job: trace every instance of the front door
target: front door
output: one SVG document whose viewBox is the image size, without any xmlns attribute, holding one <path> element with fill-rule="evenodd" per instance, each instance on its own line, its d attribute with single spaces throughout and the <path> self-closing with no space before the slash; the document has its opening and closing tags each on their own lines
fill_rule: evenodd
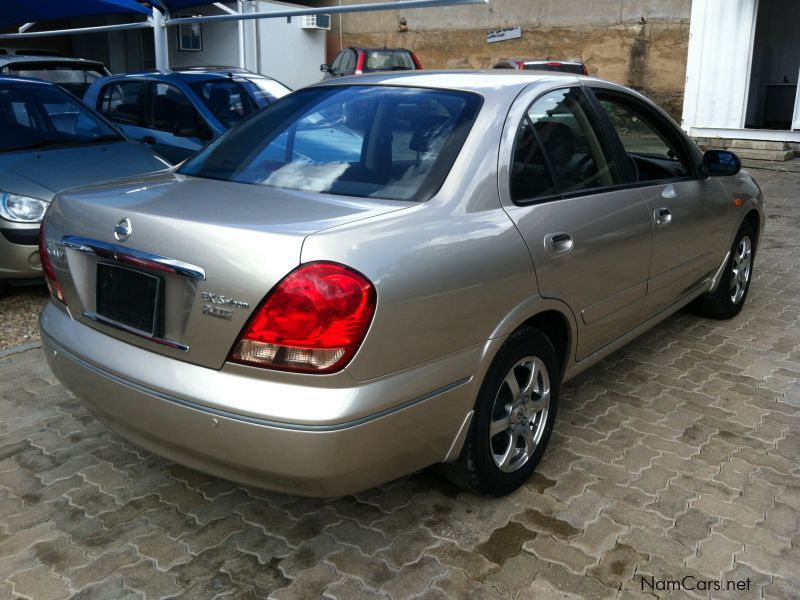
<svg viewBox="0 0 800 600">
<path fill-rule="evenodd" d="M 614 89 L 595 87 L 593 91 L 617 134 L 632 168 L 635 187 L 641 194 L 653 224 L 653 246 L 646 305 L 646 313 L 650 317 L 679 300 L 705 282 L 719 268 L 728 245 L 730 209 L 728 195 L 720 181 L 699 174 L 700 155 L 696 149 L 688 145 L 676 126 L 644 101 L 630 94 Z"/>
<path fill-rule="evenodd" d="M 637 190 L 619 189 L 621 174 L 588 99 L 580 85 L 547 91 L 540 95 L 523 93 L 508 117 L 501 153 L 506 153 L 506 167 L 500 169 L 500 188 L 506 210 L 520 231 L 531 253 L 541 296 L 561 300 L 569 306 L 578 325 L 576 358 L 580 360 L 597 351 L 641 323 L 650 261 L 652 230 L 648 212 Z M 519 103 L 524 103 L 524 114 L 520 115 Z M 513 127 L 516 134 L 507 131 Z"/>
</svg>

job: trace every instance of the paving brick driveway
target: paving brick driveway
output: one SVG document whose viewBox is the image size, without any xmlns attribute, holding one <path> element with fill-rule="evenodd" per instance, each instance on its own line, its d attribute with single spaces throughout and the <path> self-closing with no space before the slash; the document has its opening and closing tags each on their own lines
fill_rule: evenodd
<svg viewBox="0 0 800 600">
<path fill-rule="evenodd" d="M 505 499 L 493 500 L 458 492 L 429 471 L 350 497 L 325 501 L 294 498 L 242 487 L 179 467 L 130 446 L 104 429 L 51 376 L 38 349 L 0 358 L 0 597 L 63 598 L 215 597 L 338 598 L 516 598 L 640 596 L 670 579 L 691 584 L 706 580 L 740 581 L 750 589 L 726 594 L 735 598 L 800 596 L 800 255 L 800 175 L 759 171 L 771 218 L 756 263 L 756 275 L 744 313 L 731 322 L 712 322 L 682 312 L 565 386 L 555 436 L 539 470 L 527 486 Z M 658 591 L 676 599 L 687 593 Z"/>
</svg>

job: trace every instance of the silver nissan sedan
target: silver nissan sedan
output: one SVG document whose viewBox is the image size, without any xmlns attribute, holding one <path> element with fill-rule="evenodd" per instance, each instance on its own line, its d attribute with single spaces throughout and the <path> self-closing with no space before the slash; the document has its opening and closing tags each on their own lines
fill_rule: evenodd
<svg viewBox="0 0 800 600">
<path fill-rule="evenodd" d="M 174 171 L 67 192 L 57 196 L 44 221 L 41 251 L 52 296 L 39 321 L 47 358 L 54 373 L 107 426 L 143 448 L 198 470 L 248 484 L 299 495 L 332 496 L 358 491 L 437 463 L 457 484 L 481 494 L 504 495 L 526 482 L 543 455 L 556 419 L 560 385 L 691 301 L 710 318 L 733 318 L 745 303 L 764 218 L 761 191 L 732 152 L 701 151 L 662 110 L 632 90 L 593 78 L 546 72 L 423 72 L 340 78 L 297 91 L 257 113 Z"/>
</svg>

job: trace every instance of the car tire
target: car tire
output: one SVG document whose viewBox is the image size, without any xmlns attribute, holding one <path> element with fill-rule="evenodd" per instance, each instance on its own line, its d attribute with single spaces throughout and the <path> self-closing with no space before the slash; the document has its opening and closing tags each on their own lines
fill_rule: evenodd
<svg viewBox="0 0 800 600">
<path fill-rule="evenodd" d="M 719 284 L 714 292 L 700 297 L 695 305 L 698 312 L 704 316 L 717 319 L 729 319 L 737 315 L 741 310 L 746 299 L 752 277 L 753 265 L 756 249 L 756 240 L 754 228 L 748 221 L 744 221 L 738 231 Z"/>
<path fill-rule="evenodd" d="M 479 392 L 472 421 L 461 454 L 455 463 L 441 465 L 445 474 L 455 485 L 472 492 L 490 496 L 500 496 L 509 494 L 527 481 L 540 461 L 548 443 L 556 416 L 560 386 L 560 373 L 555 351 L 551 342 L 540 330 L 525 327 L 512 334 L 499 351 L 489 368 Z"/>
</svg>

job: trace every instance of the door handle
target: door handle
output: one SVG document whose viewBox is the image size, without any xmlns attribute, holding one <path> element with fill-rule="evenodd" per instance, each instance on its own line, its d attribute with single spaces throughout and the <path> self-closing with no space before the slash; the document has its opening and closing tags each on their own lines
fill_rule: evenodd
<svg viewBox="0 0 800 600">
<path fill-rule="evenodd" d="M 141 141 L 145 144 L 150 145 L 152 145 L 156 143 L 156 141 L 155 137 L 147 135 L 143 137 Z"/>
<path fill-rule="evenodd" d="M 657 226 L 666 226 L 670 224 L 672 220 L 672 216 L 670 211 L 666 208 L 659 208 L 654 211 L 654 219 Z"/>
<path fill-rule="evenodd" d="M 572 237 L 567 232 L 557 232 L 546 235 L 544 239 L 544 243 L 545 251 L 548 256 L 553 257 L 564 255 L 572 251 L 574 244 Z"/>
</svg>

